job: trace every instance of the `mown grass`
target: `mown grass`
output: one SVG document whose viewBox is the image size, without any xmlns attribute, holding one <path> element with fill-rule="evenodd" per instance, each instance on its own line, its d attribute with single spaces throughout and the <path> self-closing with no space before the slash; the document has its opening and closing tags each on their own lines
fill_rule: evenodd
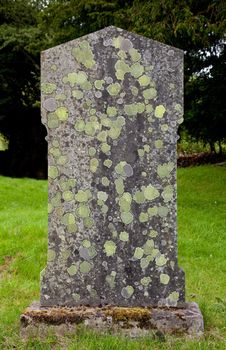
<svg viewBox="0 0 226 350">
<path fill-rule="evenodd" d="M 45 339 L 31 339 L 27 342 L 23 342 L 19 336 L 19 317 L 24 308 L 39 297 L 39 272 L 45 266 L 46 256 L 47 230 L 47 182 L 28 179 L 15 179 L 0 177 L 0 341 L 0 349 L 26 349 L 108 350 L 126 350 L 172 349 L 193 350 L 225 349 L 224 337 L 226 328 L 225 281 L 225 271 L 226 191 L 226 167 L 214 166 L 202 166 L 202 167 L 178 169 L 178 209 L 179 243 L 179 261 L 186 274 L 186 288 L 187 300 L 198 302 L 204 315 L 205 325 L 205 337 L 201 340 L 191 340 L 169 336 L 163 341 L 152 336 L 141 339 L 129 339 L 107 335 L 97 335 L 81 328 L 76 335 L 58 340 L 51 335 Z"/>
</svg>

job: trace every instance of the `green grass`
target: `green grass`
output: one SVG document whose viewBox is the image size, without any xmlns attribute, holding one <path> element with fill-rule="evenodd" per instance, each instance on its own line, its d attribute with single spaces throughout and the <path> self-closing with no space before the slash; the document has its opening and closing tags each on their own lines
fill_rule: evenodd
<svg viewBox="0 0 226 350">
<path fill-rule="evenodd" d="M 179 237 L 179 261 L 186 274 L 186 288 L 187 300 L 198 302 L 204 315 L 205 325 L 205 337 L 200 341 L 167 336 L 164 342 L 151 337 L 136 340 L 108 335 L 97 335 L 81 328 L 75 336 L 58 340 L 50 335 L 46 340 L 32 339 L 25 343 L 19 338 L 19 317 L 24 308 L 39 297 L 39 272 L 45 267 L 46 259 L 47 229 L 47 182 L 28 179 L 15 179 L 0 177 L 0 322 L 0 349 L 26 349 L 108 350 L 129 350 L 172 349 L 193 350 L 225 349 L 224 337 L 226 328 L 225 284 L 225 265 L 226 255 L 225 250 L 226 212 L 226 168 L 217 166 L 205 166 L 201 167 L 178 169 L 178 215 Z"/>
</svg>

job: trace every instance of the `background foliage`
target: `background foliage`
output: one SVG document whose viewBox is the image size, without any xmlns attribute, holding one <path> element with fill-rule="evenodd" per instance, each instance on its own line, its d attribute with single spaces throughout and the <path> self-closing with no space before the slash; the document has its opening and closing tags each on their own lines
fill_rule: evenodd
<svg viewBox="0 0 226 350">
<path fill-rule="evenodd" d="M 226 56 L 225 41 L 226 19 L 226 6 L 223 0 L 183 0 L 177 1 L 167 0 L 15 0 L 0 0 L 0 130 L 9 140 L 9 151 L 0 152 L 0 172 L 6 175 L 39 177 L 43 179 L 46 175 L 46 144 L 45 140 L 46 130 L 41 124 L 39 87 L 40 65 L 39 59 L 40 51 L 64 42 L 68 41 L 110 25 L 114 25 L 177 47 L 185 51 L 185 121 L 182 127 L 186 132 L 197 140 L 201 140 L 209 144 L 214 152 L 214 143 L 218 142 L 220 153 L 222 150 L 221 145 L 226 139 L 226 104 L 225 100 L 226 72 Z"/>
</svg>

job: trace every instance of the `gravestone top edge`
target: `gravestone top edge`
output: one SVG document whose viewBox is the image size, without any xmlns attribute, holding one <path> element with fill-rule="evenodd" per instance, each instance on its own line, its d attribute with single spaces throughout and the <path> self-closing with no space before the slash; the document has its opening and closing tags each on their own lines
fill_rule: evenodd
<svg viewBox="0 0 226 350">
<path fill-rule="evenodd" d="M 80 36 L 74 39 L 70 40 L 49 48 L 45 50 L 41 51 L 41 56 L 50 51 L 51 50 L 57 50 L 58 48 L 68 44 L 71 44 L 80 40 L 84 40 L 89 37 L 96 34 L 102 34 L 102 32 L 109 30 L 111 30 L 111 35 L 113 31 L 117 33 L 121 32 L 121 34 L 128 34 L 132 35 L 139 40 L 141 38 L 151 42 L 154 44 L 164 47 L 169 50 L 173 50 L 183 57 L 184 55 L 184 51 L 174 46 L 163 43 L 157 40 L 152 39 L 148 37 L 122 28 L 114 26 L 108 26 L 101 29 L 91 33 Z"/>
</svg>

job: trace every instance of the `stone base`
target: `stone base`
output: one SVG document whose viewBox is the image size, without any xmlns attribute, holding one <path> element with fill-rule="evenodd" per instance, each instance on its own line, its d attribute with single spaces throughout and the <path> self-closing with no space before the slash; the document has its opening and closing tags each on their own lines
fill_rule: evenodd
<svg viewBox="0 0 226 350">
<path fill-rule="evenodd" d="M 49 332 L 53 332 L 56 336 L 61 336 L 67 333 L 75 333 L 78 325 L 82 324 L 89 329 L 101 332 L 107 332 L 113 334 L 121 334 L 133 337 L 149 335 L 156 331 L 161 334 L 186 334 L 192 337 L 198 337 L 202 336 L 204 329 L 203 317 L 197 304 L 193 302 L 185 304 L 183 308 L 150 307 L 135 307 L 131 308 L 110 306 L 104 307 L 76 307 L 72 308 L 60 307 L 40 307 L 39 303 L 35 302 L 24 311 L 20 318 L 21 324 L 21 336 L 26 338 L 30 336 L 34 336 L 45 337 Z"/>
</svg>

